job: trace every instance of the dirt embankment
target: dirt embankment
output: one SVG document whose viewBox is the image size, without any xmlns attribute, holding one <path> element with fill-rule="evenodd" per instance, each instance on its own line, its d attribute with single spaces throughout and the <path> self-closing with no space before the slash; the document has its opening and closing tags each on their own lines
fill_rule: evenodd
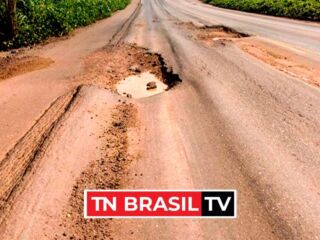
<svg viewBox="0 0 320 240">
<path fill-rule="evenodd" d="M 137 157 L 128 153 L 128 146 L 129 138 L 128 133 L 132 127 L 136 127 L 136 120 L 137 110 L 133 104 L 122 102 L 115 106 L 113 110 L 111 122 L 104 131 L 102 138 L 105 144 L 100 149 L 103 153 L 100 159 L 90 163 L 86 170 L 83 171 L 73 188 L 68 207 L 66 209 L 65 218 L 60 225 L 65 229 L 61 236 L 56 236 L 57 239 L 65 238 L 66 239 L 105 239 L 110 237 L 109 229 L 108 227 L 110 220 L 101 219 L 93 220 L 90 219 L 86 220 L 83 217 L 83 193 L 85 189 L 116 189 L 120 188 L 122 180 L 126 174 L 127 166 Z"/>
</svg>

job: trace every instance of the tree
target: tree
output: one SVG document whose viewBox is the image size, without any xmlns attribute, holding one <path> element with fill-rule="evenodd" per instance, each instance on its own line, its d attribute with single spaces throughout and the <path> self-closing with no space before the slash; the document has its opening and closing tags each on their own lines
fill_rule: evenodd
<svg viewBox="0 0 320 240">
<path fill-rule="evenodd" d="M 16 36 L 17 32 L 17 28 L 16 11 L 16 0 L 6 0 L 6 9 L 7 25 L 8 23 L 7 29 L 7 33 L 9 38 L 12 38 Z"/>
</svg>

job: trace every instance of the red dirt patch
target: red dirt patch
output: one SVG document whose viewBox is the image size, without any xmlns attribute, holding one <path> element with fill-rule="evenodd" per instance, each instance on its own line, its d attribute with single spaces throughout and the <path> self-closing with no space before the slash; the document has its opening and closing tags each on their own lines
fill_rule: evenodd
<svg viewBox="0 0 320 240">
<path fill-rule="evenodd" d="M 244 40 L 242 39 L 235 40 L 236 45 L 246 52 L 260 60 L 291 76 L 298 78 L 308 83 L 318 87 L 320 86 L 320 62 L 294 52 L 278 45 L 263 41 L 256 38 L 248 38 Z"/>
<path fill-rule="evenodd" d="M 60 239 L 64 237 L 67 239 L 105 239 L 110 238 L 109 225 L 110 221 L 105 219 L 98 219 L 92 220 L 83 218 L 83 193 L 85 189 L 118 189 L 124 180 L 127 170 L 128 165 L 136 158 L 128 153 L 128 148 L 129 142 L 128 133 L 129 129 L 136 126 L 136 109 L 133 104 L 128 104 L 123 102 L 114 107 L 112 115 L 112 120 L 105 130 L 103 136 L 105 144 L 101 149 L 104 152 L 100 159 L 90 163 L 86 170 L 81 175 L 74 186 L 65 215 L 66 217 L 60 225 L 65 229 L 61 236 L 56 236 L 56 239 Z"/>
<path fill-rule="evenodd" d="M 176 23 L 184 30 L 185 30 L 190 38 L 203 44 L 209 47 L 225 46 L 227 42 L 234 42 L 239 48 L 260 60 L 291 76 L 295 77 L 315 86 L 320 87 L 320 61 L 314 60 L 316 58 L 311 58 L 306 55 L 300 54 L 289 48 L 274 43 L 268 42 L 256 37 L 249 37 L 249 35 L 237 32 L 224 26 L 203 27 L 199 27 L 191 23 Z"/>
<path fill-rule="evenodd" d="M 43 58 L 35 56 L 18 56 L 12 55 L 14 56 L 7 55 L 7 56 L 0 58 L 0 80 L 3 80 L 29 72 L 42 69 L 47 67 L 53 63 L 54 61 L 48 58 Z"/>
</svg>

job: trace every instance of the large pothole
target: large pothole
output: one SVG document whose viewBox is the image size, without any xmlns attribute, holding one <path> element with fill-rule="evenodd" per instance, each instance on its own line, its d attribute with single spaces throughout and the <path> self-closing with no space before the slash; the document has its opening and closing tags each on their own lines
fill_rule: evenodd
<svg viewBox="0 0 320 240">
<path fill-rule="evenodd" d="M 152 96 L 163 92 L 171 88 L 181 81 L 178 75 L 168 68 L 164 60 L 160 54 L 150 52 L 146 49 L 134 45 L 124 44 L 120 44 L 115 46 L 109 46 L 92 54 L 85 59 L 85 63 L 86 69 L 82 75 L 75 78 L 73 84 L 77 85 L 84 84 L 92 84 L 100 86 L 126 97 L 139 98 Z"/>
</svg>

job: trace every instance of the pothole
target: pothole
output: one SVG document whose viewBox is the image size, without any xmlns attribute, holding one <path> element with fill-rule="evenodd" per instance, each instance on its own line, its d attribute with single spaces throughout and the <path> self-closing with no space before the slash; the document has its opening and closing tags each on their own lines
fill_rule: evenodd
<svg viewBox="0 0 320 240">
<path fill-rule="evenodd" d="M 85 64 L 86 68 L 83 74 L 74 79 L 73 84 L 77 85 L 88 84 L 93 84 L 108 89 L 125 97 L 140 98 L 152 96 L 163 92 L 170 89 L 182 80 L 174 73 L 172 69 L 168 68 L 164 60 L 160 54 L 150 52 L 149 50 L 134 45 L 126 44 L 120 44 L 115 46 L 109 46 L 92 54 L 85 59 Z"/>
<path fill-rule="evenodd" d="M 196 40 L 206 44 L 212 45 L 216 44 L 223 45 L 228 41 L 232 41 L 233 39 L 237 39 L 247 37 L 249 37 L 249 35 L 245 33 L 241 33 L 231 28 L 224 26 L 220 25 L 212 26 L 207 26 L 199 27 L 190 22 L 186 23 L 176 23 L 183 28 L 188 32 L 188 36 L 194 40 Z"/>
<path fill-rule="evenodd" d="M 131 98 L 143 98 L 148 97 L 159 94 L 165 91 L 170 87 L 164 83 L 155 75 L 149 72 L 145 72 L 138 75 L 136 75 L 130 76 L 123 80 L 118 83 L 116 87 L 119 94 Z"/>
</svg>

